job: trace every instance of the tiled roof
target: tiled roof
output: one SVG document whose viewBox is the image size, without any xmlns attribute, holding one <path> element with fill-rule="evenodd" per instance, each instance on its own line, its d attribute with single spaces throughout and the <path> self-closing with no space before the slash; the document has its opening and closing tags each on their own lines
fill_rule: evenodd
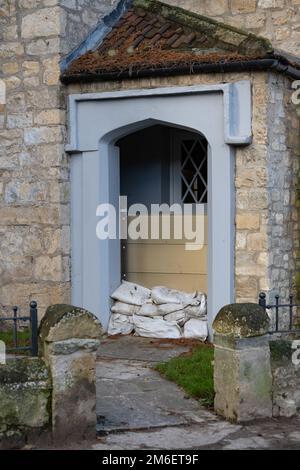
<svg viewBox="0 0 300 470">
<path fill-rule="evenodd" d="M 98 79 L 105 78 L 109 75 L 119 76 L 125 73 L 137 75 L 143 71 L 148 70 L 169 69 L 181 67 L 190 67 L 191 71 L 196 64 L 202 63 L 213 64 L 234 61 L 247 61 L 259 58 L 266 58 L 272 51 L 271 44 L 265 39 L 216 22 L 210 19 L 187 11 L 180 8 L 170 6 L 154 0 L 133 0 L 130 7 L 117 22 L 101 43 L 95 50 L 87 52 L 74 60 L 63 74 L 62 78 L 66 81 L 83 76 L 87 79 Z"/>
</svg>

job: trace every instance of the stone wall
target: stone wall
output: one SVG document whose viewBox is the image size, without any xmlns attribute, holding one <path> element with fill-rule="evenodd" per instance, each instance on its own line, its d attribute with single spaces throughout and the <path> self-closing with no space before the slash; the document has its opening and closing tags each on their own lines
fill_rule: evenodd
<svg viewBox="0 0 300 470">
<path fill-rule="evenodd" d="M 214 360 L 215 411 L 227 419 L 240 422 L 259 418 L 276 417 L 282 417 L 291 418 L 299 415 L 300 411 L 300 338 L 299 333 L 269 335 L 270 321 L 266 312 L 259 305 L 246 303 L 229 305 L 221 309 L 213 323 L 215 348 Z"/>
<path fill-rule="evenodd" d="M 300 122 L 297 112 L 297 107 L 292 103 L 291 96 L 292 92 L 290 81 L 279 75 L 270 75 L 269 82 L 269 89 L 270 103 L 268 113 L 269 143 L 267 164 L 268 172 L 268 194 L 269 214 L 268 239 L 269 271 L 271 298 L 277 293 L 284 299 L 288 299 L 290 293 L 296 293 L 298 289 L 297 274 L 299 270 L 297 263 L 299 241 L 297 192 L 299 173 L 300 127 Z"/>
<path fill-rule="evenodd" d="M 296 55 L 300 54 L 300 32 L 298 27 L 300 20 L 300 0 L 163 0 L 166 3 L 188 9 L 197 13 L 209 16 L 215 19 L 266 37 L 270 39 L 275 47 L 279 48 Z"/>
<path fill-rule="evenodd" d="M 62 54 L 66 54 L 80 44 L 87 36 L 102 18 L 114 10 L 120 0 L 58 0 L 58 2 L 61 6 L 66 19 L 65 33 L 61 42 L 61 50 Z"/>
<path fill-rule="evenodd" d="M 70 302 L 70 249 L 69 170 L 67 158 L 64 152 L 65 132 L 65 97 L 59 79 L 59 62 L 61 57 L 77 45 L 98 22 L 101 16 L 110 12 L 118 0 L 10 0 L 0 0 L 0 77 L 6 84 L 6 105 L 0 104 L 0 310 L 9 310 L 16 302 L 24 312 L 31 298 L 38 300 L 40 315 L 50 303 Z"/>
<path fill-rule="evenodd" d="M 38 301 L 40 316 L 50 304 L 70 301 L 70 206 L 69 163 L 64 151 L 66 136 L 66 100 L 64 89 L 59 81 L 59 60 L 76 46 L 97 23 L 102 15 L 109 13 L 115 6 L 118 0 L 0 0 L 0 78 L 4 79 L 7 89 L 5 105 L 0 104 L 0 309 L 9 310 L 16 302 L 26 314 L 29 301 L 34 298 Z M 258 74 L 208 75 L 139 80 L 72 87 L 68 90 L 112 90 L 129 88 L 206 83 L 217 83 L 250 78 L 253 84 L 254 110 L 253 130 L 254 138 L 251 147 L 236 149 L 237 234 L 236 239 L 236 284 L 237 300 L 255 300 L 259 290 L 267 290 L 280 285 L 282 294 L 287 295 L 295 269 L 295 257 L 298 241 L 294 189 L 296 174 L 299 126 L 293 107 L 290 103 L 290 83 L 278 77 Z M 297 26 L 299 20 L 300 0 L 218 0 L 214 2 L 207 0 L 164 1 L 190 9 L 268 36 L 280 47 L 297 54 L 300 41 Z M 270 190 L 278 164 L 287 177 L 281 179 L 276 190 Z M 271 106 L 267 106 L 267 97 L 271 97 Z M 279 113 L 274 124 L 273 112 Z M 285 141 L 287 128 L 289 142 Z M 267 179 L 269 190 L 264 186 Z M 271 243 L 272 233 L 275 237 Z"/>
<path fill-rule="evenodd" d="M 17 302 L 24 309 L 30 299 L 36 298 L 40 307 L 40 313 L 51 302 L 58 302 L 68 298 L 69 268 L 69 209 L 68 168 L 64 152 L 65 120 L 64 103 L 59 82 L 59 38 L 64 26 L 64 19 L 60 15 L 60 8 L 51 0 L 38 1 L 24 0 L 17 2 L 10 0 L 1 3 L 0 27 L 1 33 L 0 66 L 7 89 L 6 104 L 3 123 L 0 132 L 0 179 L 1 183 L 0 206 L 0 303 L 8 308 Z"/>
<path fill-rule="evenodd" d="M 270 341 L 271 359 L 271 364 L 273 380 L 273 416 L 276 417 L 280 416 L 290 418 L 300 413 L 300 376 L 299 353 L 297 356 L 298 360 L 296 360 L 296 348 L 293 348 L 293 339 L 289 338 L 284 339 L 279 339 Z M 300 341 L 297 341 L 299 348 Z M 293 354 L 295 358 L 293 362 Z"/>
</svg>

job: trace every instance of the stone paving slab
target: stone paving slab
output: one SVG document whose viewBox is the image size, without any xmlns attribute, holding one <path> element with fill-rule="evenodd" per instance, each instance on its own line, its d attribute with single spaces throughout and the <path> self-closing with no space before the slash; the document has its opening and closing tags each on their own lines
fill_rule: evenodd
<svg viewBox="0 0 300 470">
<path fill-rule="evenodd" d="M 202 426 L 196 425 L 168 427 L 150 432 L 128 432 L 120 434 L 112 434 L 106 437 L 92 448 L 100 450 L 110 449 L 113 450 L 139 449 L 158 450 L 183 450 L 196 448 L 215 444 L 239 430 L 240 426 L 235 426 L 225 422 L 217 421 L 218 422 L 204 423 Z"/>
<path fill-rule="evenodd" d="M 223 421 L 209 422 L 199 425 L 195 425 L 172 427 L 148 431 L 132 432 L 127 432 L 119 434 L 111 434 L 100 439 L 97 444 L 93 445 L 91 449 L 98 450 L 183 450 L 282 450 L 300 450 L 300 433 L 296 430 L 300 425 L 300 420 L 291 420 L 282 422 L 282 420 L 268 420 L 268 421 L 255 424 L 250 424 L 246 426 L 238 426 Z M 279 431 L 283 427 L 286 431 Z"/>
<path fill-rule="evenodd" d="M 99 359 L 97 363 L 97 413 L 98 419 L 97 432 L 113 432 L 124 430 L 148 429 L 156 427 L 182 425 L 204 422 L 208 419 L 215 420 L 215 416 L 207 412 L 204 408 L 200 407 L 197 401 L 187 397 L 183 391 L 173 383 L 164 379 L 155 371 L 150 368 L 148 363 L 124 360 L 113 360 Z"/>
<path fill-rule="evenodd" d="M 193 340 L 161 340 L 137 337 L 130 335 L 126 336 L 110 337 L 102 340 L 98 353 L 99 358 L 123 359 L 146 362 L 152 362 L 154 363 L 167 361 L 174 357 L 178 356 L 189 351 L 196 342 Z"/>
<path fill-rule="evenodd" d="M 97 443 L 85 443 L 82 448 L 88 448 L 98 450 L 125 450 L 146 449 L 150 450 L 245 449 L 300 449 L 300 419 L 272 419 L 240 426 L 229 423 L 219 418 L 212 412 L 200 406 L 196 400 L 187 397 L 179 387 L 163 378 L 152 368 L 155 363 L 162 362 L 186 352 L 191 348 L 191 344 L 164 343 L 142 338 L 125 337 L 104 340 L 99 350 L 97 365 L 97 414 L 99 418 L 97 429 L 99 435 Z"/>
</svg>

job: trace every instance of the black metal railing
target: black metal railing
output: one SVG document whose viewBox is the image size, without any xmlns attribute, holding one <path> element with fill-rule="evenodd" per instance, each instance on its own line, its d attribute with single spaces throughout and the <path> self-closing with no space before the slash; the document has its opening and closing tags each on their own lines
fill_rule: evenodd
<svg viewBox="0 0 300 470">
<path fill-rule="evenodd" d="M 7 348 L 7 353 L 30 351 L 32 356 L 38 356 L 38 317 L 37 302 L 33 301 L 30 304 L 30 316 L 18 316 L 18 307 L 13 307 L 13 317 L 0 317 L 0 321 L 7 322 L 12 322 L 13 346 L 12 348 Z M 30 346 L 19 346 L 18 331 L 19 333 L 19 322 L 30 322 Z"/>
<path fill-rule="evenodd" d="M 292 295 L 289 296 L 289 301 L 284 303 L 280 303 L 280 296 L 275 294 L 275 303 L 268 304 L 266 299 L 266 294 L 262 292 L 259 295 L 259 305 L 266 310 L 271 310 L 275 312 L 274 324 L 274 328 L 270 332 L 271 334 L 276 333 L 283 333 L 300 332 L 299 323 L 297 326 L 297 310 L 300 309 L 300 304 L 294 303 L 294 296 Z M 298 317 L 298 321 L 300 324 L 300 320 Z M 282 326 L 284 323 L 284 327 Z"/>
</svg>

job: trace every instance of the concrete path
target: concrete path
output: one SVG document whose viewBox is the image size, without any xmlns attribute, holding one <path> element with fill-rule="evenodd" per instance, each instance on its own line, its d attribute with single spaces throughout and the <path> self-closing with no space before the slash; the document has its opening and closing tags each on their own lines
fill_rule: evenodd
<svg viewBox="0 0 300 470">
<path fill-rule="evenodd" d="M 174 384 L 162 378 L 152 367 L 159 362 L 164 362 L 172 357 L 177 356 L 190 350 L 192 343 L 161 341 L 130 337 L 123 337 L 115 339 L 107 339 L 102 342 L 99 352 L 97 371 L 97 390 L 98 442 L 90 447 L 98 450 L 159 449 L 227 449 L 300 449 L 300 420 L 270 420 L 246 426 L 234 425 L 220 419 L 213 413 L 201 407 L 197 401 L 187 397 L 183 391 Z"/>
</svg>

